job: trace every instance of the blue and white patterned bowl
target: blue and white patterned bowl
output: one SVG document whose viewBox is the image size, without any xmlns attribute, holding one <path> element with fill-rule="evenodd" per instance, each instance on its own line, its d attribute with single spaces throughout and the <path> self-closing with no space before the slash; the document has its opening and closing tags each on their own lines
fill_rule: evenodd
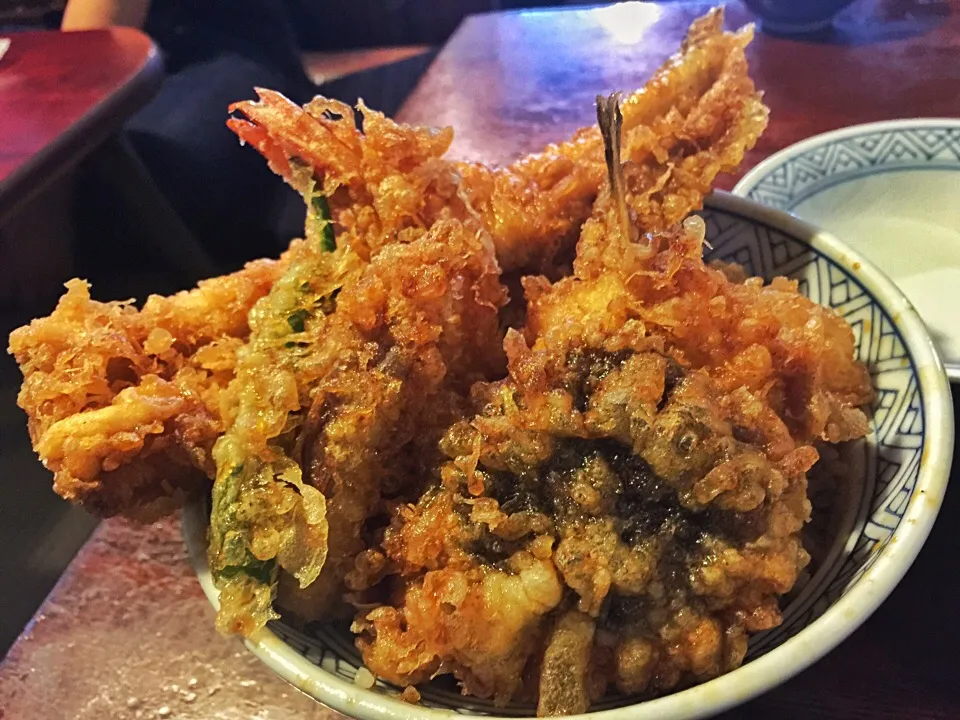
<svg viewBox="0 0 960 720">
<path fill-rule="evenodd" d="M 752 639 L 747 661 L 741 668 L 710 682 L 652 701 L 612 695 L 592 709 L 590 720 L 677 720 L 708 716 L 750 699 L 791 677 L 835 647 L 874 611 L 907 571 L 931 529 L 946 487 L 953 449 L 953 413 L 949 385 L 928 333 L 910 303 L 884 275 L 838 240 L 790 216 L 720 192 L 710 199 L 704 214 L 713 249 L 709 258 L 740 262 L 753 274 L 769 279 L 780 274 L 797 278 L 804 294 L 844 315 L 855 329 L 859 358 L 868 364 L 877 393 L 870 437 L 846 447 L 843 457 L 849 468 L 848 496 L 837 516 L 835 541 L 820 555 L 815 573 L 786 602 L 783 625 Z M 535 707 L 518 703 L 499 709 L 484 701 L 463 697 L 452 683 L 438 681 L 421 688 L 422 702 L 415 706 L 398 700 L 399 689 L 380 682 L 369 690 L 353 682 L 361 663 L 347 626 L 331 626 L 305 635 L 277 621 L 246 641 L 247 647 L 283 678 L 329 707 L 362 720 L 438 719 L 466 715 L 535 716 Z M 206 560 L 207 507 L 196 505 L 184 510 L 184 534 L 200 581 L 213 606 L 218 603 Z"/>
<path fill-rule="evenodd" d="M 779 151 L 746 174 L 733 193 L 798 216 L 838 236 L 872 261 L 898 285 L 927 323 L 952 381 L 960 378 L 960 226 L 960 119 L 909 119 L 853 126 L 813 137 Z"/>
</svg>

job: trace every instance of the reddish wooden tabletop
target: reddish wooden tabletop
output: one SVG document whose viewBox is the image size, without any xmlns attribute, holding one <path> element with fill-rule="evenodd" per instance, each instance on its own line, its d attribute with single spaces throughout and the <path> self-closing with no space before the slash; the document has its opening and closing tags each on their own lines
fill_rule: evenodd
<svg viewBox="0 0 960 720">
<path fill-rule="evenodd" d="M 409 123 L 452 126 L 457 131 L 452 152 L 464 159 L 501 164 L 566 136 L 578 127 L 595 122 L 595 95 L 616 89 L 628 92 L 642 86 L 652 70 L 676 49 L 692 19 L 717 3 L 676 1 L 668 3 L 632 3 L 600 9 L 490 14 L 471 17 L 462 24 L 398 115 Z M 742 167 L 744 171 L 769 155 L 805 137 L 856 123 L 915 116 L 952 117 L 960 115 L 960 6 L 951 0 L 860 0 L 837 19 L 834 31 L 815 41 L 788 40 L 758 33 L 748 52 L 751 73 L 771 110 L 771 124 Z M 727 3 L 727 24 L 733 28 L 754 20 L 752 14 L 737 2 Z M 725 176 L 718 185 L 731 188 L 735 179 Z"/>
<path fill-rule="evenodd" d="M 238 641 L 223 639 L 213 629 L 213 615 L 190 571 L 174 520 L 141 529 L 116 520 L 102 524 L 0 667 L 0 719 L 37 720 L 52 718 L 248 718 L 300 720 L 339 717 L 286 686 L 246 653 Z M 675 2 L 663 6 L 636 6 L 633 18 L 607 10 L 497 14 L 468 19 L 448 45 L 402 111 L 404 120 L 457 126 L 456 154 L 496 162 L 538 147 L 593 119 L 593 95 L 613 88 L 635 88 L 678 43 L 690 20 L 706 6 Z M 861 0 L 839 24 L 842 29 L 822 42 L 802 42 L 759 36 L 751 51 L 754 71 L 772 109 L 771 127 L 749 163 L 808 135 L 847 124 L 884 118 L 960 114 L 960 12 L 935 2 L 884 4 Z M 960 483 L 953 482 L 940 519 L 913 569 L 873 617 L 830 655 L 779 688 L 725 716 L 753 720 L 773 718 L 960 719 L 957 684 L 960 673 L 960 577 L 955 568 L 960 552 Z M 732 22 L 747 20 L 747 12 L 734 4 L 728 12 Z"/>
<path fill-rule="evenodd" d="M 162 76 L 162 64 L 153 42 L 141 32 L 127 27 L 108 30 L 66 33 L 54 32 L 25 32 L 8 35 L 11 45 L 0 61 L 0 219 L 44 185 L 78 162 L 108 136 L 155 94 Z"/>
</svg>

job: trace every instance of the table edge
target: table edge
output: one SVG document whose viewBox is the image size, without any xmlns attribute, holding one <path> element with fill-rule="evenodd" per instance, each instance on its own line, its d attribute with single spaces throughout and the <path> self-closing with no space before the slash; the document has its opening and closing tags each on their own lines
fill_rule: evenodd
<svg viewBox="0 0 960 720">
<path fill-rule="evenodd" d="M 144 62 L 130 77 L 121 88 L 90 108 L 74 123 L 0 182 L 0 224 L 42 191 L 43 187 L 64 175 L 112 134 L 135 112 L 147 104 L 155 95 L 161 84 L 163 76 L 163 62 L 159 49 L 151 38 L 136 28 L 118 27 L 105 31 L 114 36 L 133 36 L 147 43 L 148 49 Z M 120 109 L 125 110 L 117 114 L 118 122 L 101 122 L 104 117 L 109 117 L 111 112 Z"/>
</svg>

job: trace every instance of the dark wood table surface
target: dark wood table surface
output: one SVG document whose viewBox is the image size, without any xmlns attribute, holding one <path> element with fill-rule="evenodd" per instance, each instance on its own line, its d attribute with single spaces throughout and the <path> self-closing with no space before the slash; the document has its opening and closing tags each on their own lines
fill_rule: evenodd
<svg viewBox="0 0 960 720">
<path fill-rule="evenodd" d="M 146 528 L 110 520 L 99 527 L 0 667 L 0 718 L 32 720 L 51 718 L 246 718 L 298 720 L 339 717 L 276 679 L 235 641 L 217 636 L 212 614 L 188 566 L 176 519 Z M 593 95 L 615 88 L 634 89 L 678 44 L 688 24 L 707 5 L 675 2 L 627 9 L 493 14 L 468 19 L 446 47 L 401 111 L 403 121 L 456 125 L 455 154 L 468 158 L 502 163 L 593 120 Z M 797 41 L 759 35 L 750 52 L 755 76 L 772 110 L 771 127 L 744 167 L 811 134 L 854 123 L 900 116 L 960 116 L 960 10 L 939 2 L 884 3 L 861 0 L 838 21 L 837 30 L 814 41 Z M 952 482 L 939 521 L 913 569 L 874 616 L 831 654 L 781 687 L 724 716 L 731 718 L 960 718 L 960 575 L 956 571 L 960 537 L 953 527 L 960 518 L 960 485 Z M 732 3 L 727 16 L 735 25 L 750 19 L 746 10 Z"/>
<path fill-rule="evenodd" d="M 115 133 L 127 119 L 153 97 L 162 79 L 162 63 L 153 42 L 141 32 L 128 28 L 68 33 L 36 31 L 7 34 L 12 43 L 0 62 L 0 220 L 74 166 L 108 137 Z"/>
</svg>

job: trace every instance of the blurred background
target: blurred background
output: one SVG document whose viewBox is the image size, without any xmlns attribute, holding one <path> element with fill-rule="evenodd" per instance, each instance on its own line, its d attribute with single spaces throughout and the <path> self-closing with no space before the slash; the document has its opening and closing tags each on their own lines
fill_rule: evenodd
<svg viewBox="0 0 960 720">
<path fill-rule="evenodd" d="M 302 46 L 306 50 L 345 50 L 383 46 L 443 44 L 465 15 L 482 12 L 552 6 L 602 4 L 588 0 L 571 1 L 555 0 L 285 0 Z M 6 25 L 58 27 L 67 0 L 1 0 L 0 5 L 0 21 Z"/>
</svg>

